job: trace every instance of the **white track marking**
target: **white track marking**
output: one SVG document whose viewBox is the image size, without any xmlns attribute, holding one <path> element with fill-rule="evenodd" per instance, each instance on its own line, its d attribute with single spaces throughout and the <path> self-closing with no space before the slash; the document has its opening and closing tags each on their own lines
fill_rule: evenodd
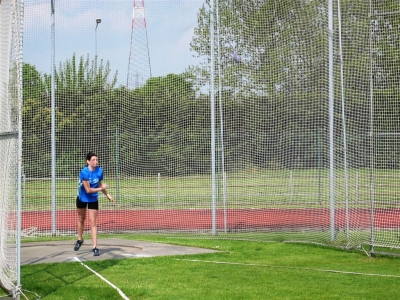
<svg viewBox="0 0 400 300">
<path fill-rule="evenodd" d="M 268 265 L 258 264 L 235 263 L 231 262 L 213 261 L 183 259 L 175 259 L 178 260 L 185 261 L 198 262 L 202 262 L 218 264 L 238 265 L 245 266 L 250 266 L 267 267 L 278 268 L 295 269 L 304 270 L 315 271 L 324 272 L 337 273 L 344 274 L 357 275 L 368 276 L 385 277 L 400 278 L 400 275 L 379 274 L 369 273 L 354 272 L 335 270 L 324 269 L 308 268 L 301 267 L 287 266 Z"/>
<path fill-rule="evenodd" d="M 117 290 L 121 297 L 126 300 L 129 300 L 129 298 L 117 287 L 98 273 L 83 263 L 79 258 L 75 257 L 74 256 L 74 260 L 81 263 L 81 265 L 82 265 L 92 272 L 97 276 L 108 284 L 112 287 Z"/>
</svg>

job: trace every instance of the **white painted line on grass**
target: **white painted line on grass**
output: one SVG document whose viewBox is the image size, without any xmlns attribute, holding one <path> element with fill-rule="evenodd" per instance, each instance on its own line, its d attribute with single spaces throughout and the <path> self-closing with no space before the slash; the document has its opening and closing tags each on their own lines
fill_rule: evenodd
<svg viewBox="0 0 400 300">
<path fill-rule="evenodd" d="M 75 261 L 77 261 L 81 263 L 81 265 L 82 265 L 92 272 L 97 276 L 108 284 L 112 287 L 117 290 L 121 297 L 126 300 L 130 300 L 121 290 L 109 281 L 106 279 L 101 275 L 83 263 L 79 258 L 75 257 L 74 256 Z"/>
<path fill-rule="evenodd" d="M 372 276 L 381 277 L 385 277 L 400 278 L 400 275 L 379 274 L 369 273 L 354 272 L 335 270 L 324 269 L 306 268 L 303 267 L 285 266 L 270 265 L 256 264 L 236 263 L 232 262 L 212 261 L 199 260 L 183 259 L 175 259 L 178 260 L 185 261 L 198 262 L 202 262 L 218 264 L 236 265 L 247 266 L 269 267 L 276 268 L 296 269 L 303 270 L 315 271 L 326 272 L 337 273 L 355 275 Z"/>
</svg>

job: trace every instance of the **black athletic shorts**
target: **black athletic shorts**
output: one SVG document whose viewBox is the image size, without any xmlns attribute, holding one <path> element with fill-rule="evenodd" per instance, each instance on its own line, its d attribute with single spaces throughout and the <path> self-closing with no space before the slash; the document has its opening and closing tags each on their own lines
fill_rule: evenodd
<svg viewBox="0 0 400 300">
<path fill-rule="evenodd" d="M 76 207 L 82 209 L 82 208 L 86 208 L 91 209 L 98 210 L 98 201 L 94 202 L 84 202 L 80 201 L 79 197 L 77 197 L 76 202 Z"/>
</svg>

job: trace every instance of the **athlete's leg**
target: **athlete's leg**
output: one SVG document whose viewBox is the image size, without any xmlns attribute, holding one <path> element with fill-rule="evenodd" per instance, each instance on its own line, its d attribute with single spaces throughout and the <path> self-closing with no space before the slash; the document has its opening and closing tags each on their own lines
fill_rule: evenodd
<svg viewBox="0 0 400 300">
<path fill-rule="evenodd" d="M 86 208 L 77 208 L 78 217 L 77 232 L 78 236 L 78 240 L 83 241 L 83 237 L 84 225 L 86 217 Z"/>
<path fill-rule="evenodd" d="M 90 227 L 92 240 L 93 248 L 96 248 L 97 246 L 97 220 L 98 210 L 96 209 L 88 209 L 88 214 Z"/>
</svg>

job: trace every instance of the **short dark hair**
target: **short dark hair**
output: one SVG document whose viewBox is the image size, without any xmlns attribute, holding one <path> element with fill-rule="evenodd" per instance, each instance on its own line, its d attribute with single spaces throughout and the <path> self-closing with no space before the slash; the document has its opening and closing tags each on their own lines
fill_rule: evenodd
<svg viewBox="0 0 400 300">
<path fill-rule="evenodd" d="M 90 159 L 94 156 L 98 157 L 97 156 L 94 152 L 90 151 L 91 152 L 88 152 L 86 156 L 86 160 L 92 160 Z"/>
</svg>

